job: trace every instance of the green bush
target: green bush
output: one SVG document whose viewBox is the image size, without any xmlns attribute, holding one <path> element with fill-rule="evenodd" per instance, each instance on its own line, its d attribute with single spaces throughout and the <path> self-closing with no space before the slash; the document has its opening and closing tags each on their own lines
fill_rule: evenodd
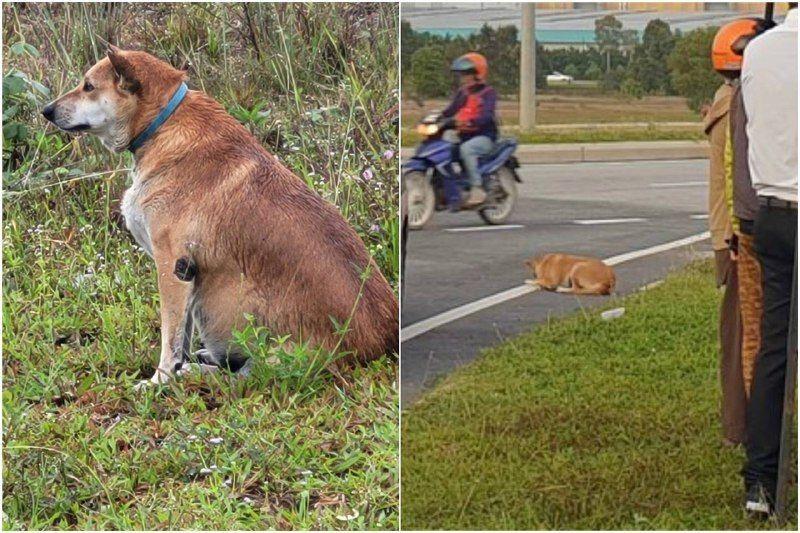
<svg viewBox="0 0 800 533">
<path fill-rule="evenodd" d="M 585 78 L 588 80 L 599 80 L 603 77 L 603 72 L 599 66 L 595 64 L 590 64 L 587 68 L 585 72 Z"/>
<path fill-rule="evenodd" d="M 722 78 L 714 71 L 711 60 L 711 48 L 713 40 L 718 28 L 714 27 L 696 29 L 685 34 L 678 40 L 668 60 L 672 84 L 677 94 L 685 97 L 690 108 L 698 112 L 702 105 L 711 101 L 716 90 L 722 82 Z"/>
<path fill-rule="evenodd" d="M 623 80 L 625 76 L 625 68 L 621 66 L 618 66 L 604 73 L 600 83 L 601 87 L 604 91 L 616 91 L 620 89 Z"/>
<path fill-rule="evenodd" d="M 637 98 L 642 98 L 646 92 L 641 82 L 636 79 L 630 78 L 625 78 L 620 87 L 620 91 L 625 94 Z"/>
<path fill-rule="evenodd" d="M 447 95 L 450 85 L 446 68 L 445 50 L 442 46 L 432 45 L 418 49 L 412 56 L 409 77 L 415 96 L 423 98 Z"/>
<path fill-rule="evenodd" d="M 577 66 L 571 63 L 565 67 L 563 73 L 574 78 L 574 79 L 578 79 L 582 77 L 581 72 Z"/>
<path fill-rule="evenodd" d="M 623 86 L 643 94 L 669 94 L 672 90 L 669 69 L 669 58 L 675 46 L 675 39 L 667 23 L 659 19 L 648 22 L 643 34 L 642 43 L 636 46 L 630 63 L 627 69 L 626 78 L 627 84 L 623 82 Z M 631 93 L 625 90 L 622 92 Z"/>
</svg>

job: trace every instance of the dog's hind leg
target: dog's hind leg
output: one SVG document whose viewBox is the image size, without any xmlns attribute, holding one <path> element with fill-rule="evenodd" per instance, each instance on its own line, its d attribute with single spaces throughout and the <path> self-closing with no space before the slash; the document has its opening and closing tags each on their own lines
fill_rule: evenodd
<svg viewBox="0 0 800 533">
<path fill-rule="evenodd" d="M 601 283 L 588 286 L 577 287 L 570 291 L 574 294 L 579 295 L 609 295 L 609 290 L 607 285 Z"/>
</svg>

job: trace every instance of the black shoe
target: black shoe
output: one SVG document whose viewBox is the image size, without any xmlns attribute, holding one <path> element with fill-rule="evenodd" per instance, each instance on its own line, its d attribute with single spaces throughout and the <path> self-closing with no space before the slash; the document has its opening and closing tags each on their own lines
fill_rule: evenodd
<svg viewBox="0 0 800 533">
<path fill-rule="evenodd" d="M 772 515 L 774 511 L 774 498 L 763 484 L 756 482 L 747 486 L 746 491 L 745 510 L 751 517 L 765 519 Z"/>
</svg>

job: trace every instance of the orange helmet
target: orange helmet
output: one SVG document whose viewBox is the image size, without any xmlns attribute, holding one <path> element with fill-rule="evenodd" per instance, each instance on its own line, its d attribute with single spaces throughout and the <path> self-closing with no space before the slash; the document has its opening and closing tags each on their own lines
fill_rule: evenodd
<svg viewBox="0 0 800 533">
<path fill-rule="evenodd" d="M 454 60 L 451 66 L 451 71 L 462 73 L 474 73 L 480 80 L 485 80 L 488 73 L 488 62 L 484 56 L 475 52 L 471 52 L 461 56 Z"/>
<path fill-rule="evenodd" d="M 740 19 L 721 26 L 715 36 L 712 46 L 712 63 L 715 70 L 720 71 L 741 71 L 744 49 L 748 42 L 759 33 L 759 25 L 757 19 Z"/>
</svg>

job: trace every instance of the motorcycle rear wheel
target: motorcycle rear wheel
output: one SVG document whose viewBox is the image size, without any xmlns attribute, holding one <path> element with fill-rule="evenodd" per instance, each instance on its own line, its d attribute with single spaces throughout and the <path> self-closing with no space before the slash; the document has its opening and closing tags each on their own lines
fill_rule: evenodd
<svg viewBox="0 0 800 533">
<path fill-rule="evenodd" d="M 406 194 L 408 198 L 408 227 L 412 230 L 417 230 L 422 228 L 432 217 L 435 210 L 435 203 L 436 199 L 434 189 L 430 181 L 425 173 L 418 171 L 410 171 L 403 176 L 406 181 Z"/>
<path fill-rule="evenodd" d="M 517 202 L 518 194 L 515 179 L 512 170 L 505 166 L 495 171 L 493 183 L 494 189 L 487 192 L 490 195 L 498 198 L 498 201 L 492 201 L 492 206 L 479 209 L 479 214 L 486 224 L 497 225 L 502 224 L 506 221 L 513 211 Z"/>
</svg>

